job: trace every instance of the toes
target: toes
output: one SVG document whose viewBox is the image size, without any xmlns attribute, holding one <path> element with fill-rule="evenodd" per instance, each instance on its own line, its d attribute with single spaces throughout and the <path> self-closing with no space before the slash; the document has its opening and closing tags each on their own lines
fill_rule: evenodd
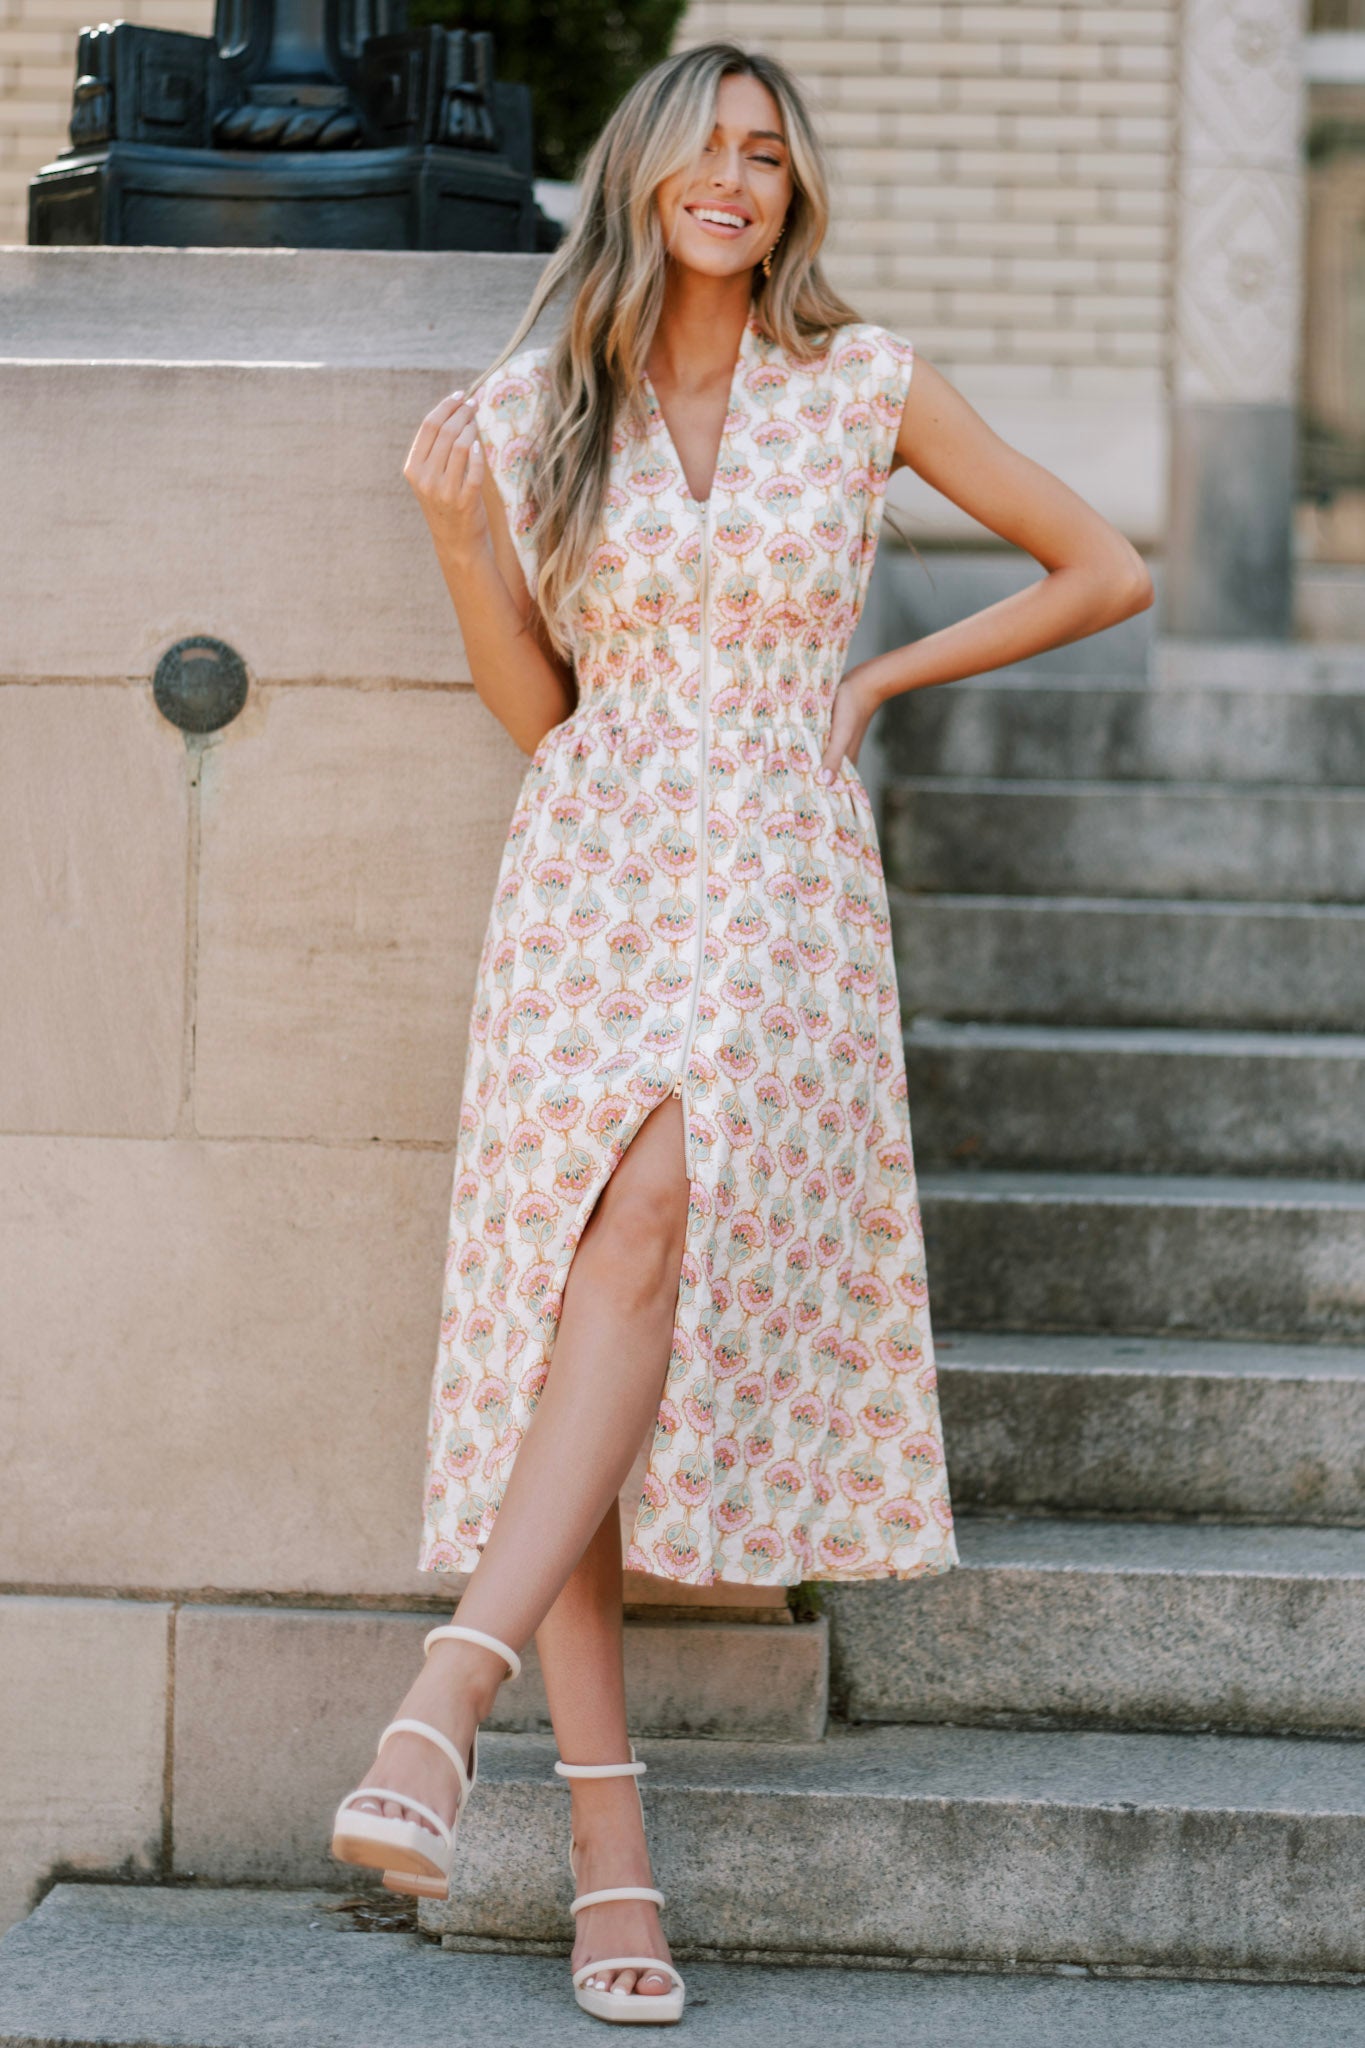
<svg viewBox="0 0 1365 2048">
<path fill-rule="evenodd" d="M 610 1987 L 612 1995 L 623 1996 L 627 1995 L 635 1988 L 636 1972 L 630 1969 L 625 1969 L 614 1973 Z"/>
<path fill-rule="evenodd" d="M 655 1995 L 667 1992 L 671 1987 L 671 1982 L 661 1971 L 646 1970 L 639 1975 L 635 1988 L 642 1993 Z"/>
<path fill-rule="evenodd" d="M 417 1822 L 424 1830 L 435 1835 L 436 1830 L 424 1816 L 411 1812 L 400 1802 L 369 1797 L 354 1802 L 356 1809 L 392 1819 L 404 1819 Z"/>
</svg>

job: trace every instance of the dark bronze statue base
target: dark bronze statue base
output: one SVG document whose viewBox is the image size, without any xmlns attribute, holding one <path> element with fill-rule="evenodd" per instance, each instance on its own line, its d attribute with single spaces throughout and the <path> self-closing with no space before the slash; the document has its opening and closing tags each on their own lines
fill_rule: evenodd
<svg viewBox="0 0 1365 2048">
<path fill-rule="evenodd" d="M 29 186 L 28 242 L 32 245 L 132 244 L 215 247 L 341 247 L 398 250 L 535 251 L 546 246 L 530 182 L 499 156 L 428 146 L 405 149 L 352 149 L 334 154 L 205 150 L 117 141 L 82 154 L 67 154 L 42 167 Z"/>
<path fill-rule="evenodd" d="M 401 0 L 218 0 L 212 38 L 118 21 L 79 32 L 68 148 L 30 182 L 28 240 L 31 245 L 127 245 L 538 252 L 556 248 L 561 230 L 537 205 L 533 190 L 530 93 L 526 85 L 496 79 L 492 35 L 433 27 L 402 29 Z"/>
</svg>

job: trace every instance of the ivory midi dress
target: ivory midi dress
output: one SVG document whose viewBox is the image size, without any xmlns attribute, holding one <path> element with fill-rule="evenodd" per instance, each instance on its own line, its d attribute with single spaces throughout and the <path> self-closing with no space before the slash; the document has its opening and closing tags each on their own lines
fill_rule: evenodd
<svg viewBox="0 0 1365 2048">
<path fill-rule="evenodd" d="M 710 498 L 694 499 L 647 376 L 648 437 L 616 431 L 600 536 L 574 635 L 578 704 L 531 756 L 511 821 L 477 971 L 457 1137 L 439 1346 L 431 1390 L 421 1571 L 470 1572 L 491 1529 L 519 1445 L 547 1376 L 571 1258 L 598 1195 L 645 1117 L 671 1094 L 681 1097 L 691 1197 L 672 1348 L 625 1564 L 692 1586 L 913 1577 L 957 1564 L 941 1428 L 888 905 L 871 800 L 846 759 L 828 786 L 815 779 L 847 650 L 868 589 L 889 468 L 914 361 L 911 342 L 869 322 L 839 328 L 824 353 L 803 364 L 766 335 L 752 313 L 742 335 Z M 547 350 L 528 347 L 478 392 L 476 423 L 531 588 L 531 468 Z"/>
</svg>

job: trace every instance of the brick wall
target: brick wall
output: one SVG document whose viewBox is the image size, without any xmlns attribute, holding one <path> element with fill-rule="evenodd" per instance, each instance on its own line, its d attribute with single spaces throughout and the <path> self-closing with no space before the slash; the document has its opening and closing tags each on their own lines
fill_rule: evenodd
<svg viewBox="0 0 1365 2048">
<path fill-rule="evenodd" d="M 833 278 L 866 315 L 904 332 L 950 376 L 980 364 L 974 391 L 1157 395 L 1162 389 L 1173 255 L 1173 136 L 1179 0 L 1143 6 L 867 0 L 694 0 L 684 27 L 689 42 L 721 36 L 760 44 L 794 68 L 813 98 L 831 153 L 839 234 L 828 264 Z"/>
</svg>

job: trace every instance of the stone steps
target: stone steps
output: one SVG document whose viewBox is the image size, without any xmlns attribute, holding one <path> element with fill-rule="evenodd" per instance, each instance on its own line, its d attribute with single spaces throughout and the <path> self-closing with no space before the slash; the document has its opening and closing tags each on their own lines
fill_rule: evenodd
<svg viewBox="0 0 1365 2048">
<path fill-rule="evenodd" d="M 421 1659 L 421 1637 L 444 1614 L 304 1609 L 265 1611 L 187 1602 L 175 1615 L 169 1873 L 220 1883 L 326 1883 L 333 1874 L 325 1828 L 339 1798 L 369 1771 L 376 1738 Z M 627 1705 L 631 1732 L 818 1745 L 828 1720 L 828 1626 L 823 1617 L 797 1624 L 784 1604 L 779 1622 L 628 1619 L 624 1647 Z M 545 1692 L 534 1643 L 525 1646 L 521 1676 L 501 1687 L 486 1728 L 509 1733 L 549 1732 Z"/>
<path fill-rule="evenodd" d="M 821 1586 L 820 1601 L 833 1631 L 835 1710 L 852 1721 L 1238 1731 L 1246 1733 L 1349 1732 L 1358 1728 L 1365 1691 L 1365 1530 L 1116 1521 L 966 1518 L 958 1521 L 961 1570 L 934 1580 Z"/>
<path fill-rule="evenodd" d="M 954 1502 L 961 1512 L 1004 1509 L 1110 1517 L 1217 1517 L 1279 1523 L 1365 1524 L 1365 1348 L 1336 1345 L 1285 1345 L 1197 1338 L 979 1332 L 946 1326 L 934 1328 L 940 1391 Z"/>
<path fill-rule="evenodd" d="M 1137 898 L 1236 899 L 1267 902 L 1365 903 L 1365 790 L 1244 787 L 1211 783 L 1158 783 L 911 776 L 891 782 L 884 794 L 882 841 L 887 877 L 909 891 Z"/>
<path fill-rule="evenodd" d="M 989 1329 L 1174 1333 L 1342 1342 L 1365 1339 L 1365 1183 L 1221 1176 L 1103 1175 L 983 1171 L 920 1175 L 931 1297 L 944 1324 Z"/>
<path fill-rule="evenodd" d="M 1308 789 L 1365 787 L 1365 673 L 1358 658 L 1354 664 L 1287 688 L 1282 673 L 1236 681 L 1199 680 L 1199 669 L 1152 686 L 1126 678 L 1006 675 L 966 678 L 896 699 L 879 718 L 888 775 L 1012 778 L 1023 781 L 1084 780 L 1299 785 Z"/>
<path fill-rule="evenodd" d="M 1337 1741 L 920 1726 L 834 1729 L 821 1746 L 653 1741 L 640 1747 L 649 1768 L 644 1794 L 656 1880 L 668 1896 L 668 1938 L 680 1949 L 702 1945 L 752 1957 L 937 1959 L 989 1965 L 1054 1962 L 1291 1977 L 1365 1969 L 1365 1834 L 1359 1745 Z M 426 1928 L 477 1941 L 562 1941 L 570 1895 L 566 1794 L 552 1774 L 553 1746 L 537 1737 L 497 1736 L 481 1747 L 482 1796 L 469 1806 L 450 1902 L 420 1907 Z"/>
<path fill-rule="evenodd" d="M 1166 899 L 945 894 L 914 896 L 893 887 L 889 892 L 900 997 L 905 1018 L 1053 1023 L 1075 1026 L 1174 1026 L 1356 1033 L 1365 1017 L 1365 907 Z"/>
<path fill-rule="evenodd" d="M 62 1884 L 0 1944 L 0 2048 L 133 2048 L 432 2048 L 555 2048 L 592 2037 L 595 2023 L 572 2005 L 563 1954 L 518 1956 L 456 1951 L 409 1931 L 356 1931 L 366 1923 L 339 1911 L 336 1894 Z M 826 1968 L 820 1971 L 688 1961 L 685 2039 L 707 2048 L 826 2048 L 833 2031 L 862 2048 L 903 2048 L 907 2039 L 952 2042 L 963 2048 L 1170 2048 L 1356 2048 L 1365 2020 L 1365 1992 L 1353 1986 L 1106 1978 L 1067 1962 L 1055 1973 Z"/>
<path fill-rule="evenodd" d="M 1365 1035 L 943 1022 L 925 1018 L 910 1026 L 904 1038 L 916 1161 L 922 1169 L 983 1168 L 1115 1173 L 1274 1174 L 1302 1177 L 1365 1178 Z"/>
</svg>

